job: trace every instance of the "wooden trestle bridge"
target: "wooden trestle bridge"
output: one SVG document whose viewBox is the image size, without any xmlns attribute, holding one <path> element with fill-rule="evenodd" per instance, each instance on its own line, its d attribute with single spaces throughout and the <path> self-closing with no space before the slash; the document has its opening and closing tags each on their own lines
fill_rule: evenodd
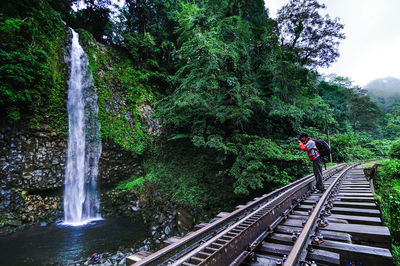
<svg viewBox="0 0 400 266">
<path fill-rule="evenodd" d="M 389 230 L 383 223 L 379 208 L 375 203 L 370 182 L 366 178 L 362 166 L 355 164 L 341 164 L 324 170 L 324 184 L 326 189 L 325 193 L 319 193 L 314 189 L 315 179 L 312 174 L 285 186 L 239 207 L 233 213 L 221 213 L 215 222 L 198 225 L 197 230 L 182 238 L 169 238 L 170 245 L 154 253 L 140 252 L 127 258 L 127 264 L 142 265 L 254 265 L 381 265 L 393 265 L 391 250 L 391 239 Z"/>
</svg>

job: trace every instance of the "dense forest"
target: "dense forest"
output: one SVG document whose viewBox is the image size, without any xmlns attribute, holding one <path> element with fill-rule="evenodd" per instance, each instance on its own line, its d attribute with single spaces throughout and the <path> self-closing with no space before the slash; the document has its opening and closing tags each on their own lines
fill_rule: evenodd
<svg viewBox="0 0 400 266">
<path fill-rule="evenodd" d="M 54 131 L 66 135 L 68 126 L 65 103 L 68 72 L 64 57 L 68 26 L 79 32 L 82 44 L 88 54 L 98 100 L 102 139 L 114 142 L 140 160 L 141 171 L 118 185 L 119 190 L 132 192 L 140 197 L 157 201 L 167 199 L 174 204 L 202 213 L 233 207 L 236 202 L 275 189 L 309 173 L 311 164 L 293 139 L 301 132 L 326 139 L 329 130 L 334 163 L 387 157 L 391 146 L 400 135 L 399 102 L 394 101 L 386 108 L 370 98 L 365 90 L 354 84 L 347 77 L 319 75 L 318 69 L 329 65 L 337 59 L 340 41 L 344 39 L 343 26 L 339 20 L 322 15 L 325 7 L 314 0 L 292 0 L 280 9 L 276 19 L 272 19 L 262 0 L 193 0 L 126 0 L 122 8 L 107 0 L 41 0 L 2 1 L 0 17 L 0 109 L 3 127 L 23 126 L 37 128 L 45 122 Z M 143 121 L 141 107 L 150 105 L 154 111 L 153 119 L 161 122 L 160 133 L 151 132 Z M 72 9 L 73 4 L 81 8 Z"/>
<path fill-rule="evenodd" d="M 27 123 L 34 127 L 45 121 L 59 132 L 66 132 L 65 85 L 68 70 L 63 63 L 63 48 L 66 31 L 64 23 L 73 28 L 81 28 L 82 43 L 86 44 L 98 94 L 103 139 L 110 139 L 142 159 L 143 176 L 129 180 L 150 190 L 161 189 L 180 204 L 203 209 L 261 189 L 270 190 L 289 182 L 309 171 L 306 159 L 291 140 L 303 131 L 315 137 L 327 138 L 326 131 L 330 130 L 334 161 L 339 162 L 386 156 L 390 142 L 400 135 L 395 106 L 386 112 L 361 89 L 347 78 L 335 76 L 323 77 L 317 71 L 318 67 L 329 66 L 338 56 L 339 41 L 345 38 L 339 20 L 320 15 L 324 6 L 313 0 L 291 2 L 279 10 L 277 20 L 271 19 L 262 1 L 126 1 L 122 8 L 112 7 L 109 1 L 82 1 L 85 7 L 76 11 L 70 7 L 80 1 L 49 1 L 41 0 L 34 3 L 25 1 L 3 3 L 0 21 L 1 41 L 1 66 L 0 70 L 1 90 L 0 110 L 5 124 Z M 141 121 L 139 107 L 144 103 L 151 105 L 162 122 L 162 135 L 150 134 Z M 110 100 L 112 87 L 119 89 L 118 97 L 124 102 L 117 107 L 107 105 Z M 108 53 L 98 53 L 95 49 L 108 49 Z"/>
</svg>

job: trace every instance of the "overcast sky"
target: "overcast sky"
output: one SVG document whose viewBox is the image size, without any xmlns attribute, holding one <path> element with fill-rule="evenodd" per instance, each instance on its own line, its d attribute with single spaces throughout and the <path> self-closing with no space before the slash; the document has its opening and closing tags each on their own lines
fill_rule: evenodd
<svg viewBox="0 0 400 266">
<path fill-rule="evenodd" d="M 348 77 L 354 81 L 353 85 L 358 85 L 363 86 L 374 79 L 392 76 L 400 79 L 400 0 L 318 0 L 327 6 L 326 11 L 331 17 L 339 17 L 341 23 L 345 25 L 344 31 L 346 35 L 346 39 L 342 41 L 339 47 L 340 57 L 327 69 L 319 69 L 323 73 L 335 73 L 341 76 Z M 271 16 L 275 18 L 276 10 L 288 2 L 288 0 L 264 0 L 268 9 L 269 7 Z"/>
</svg>

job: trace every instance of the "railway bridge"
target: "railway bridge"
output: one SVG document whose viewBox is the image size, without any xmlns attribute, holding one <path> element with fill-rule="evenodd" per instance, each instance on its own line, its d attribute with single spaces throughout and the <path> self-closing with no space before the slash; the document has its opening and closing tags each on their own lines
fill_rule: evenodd
<svg viewBox="0 0 400 266">
<path fill-rule="evenodd" d="M 340 164 L 324 170 L 324 180 L 325 192 L 321 193 L 315 190 L 315 179 L 313 175 L 307 176 L 288 185 L 253 200 L 245 205 L 240 205 L 231 213 L 221 213 L 213 223 L 196 225 L 197 230 L 181 238 L 170 238 L 166 247 L 152 254 L 148 252 L 139 252 L 127 258 L 127 265 L 183 265 L 187 266 L 198 265 L 292 265 L 393 265 L 390 232 L 382 221 L 380 209 L 375 203 L 372 191 L 373 187 L 365 175 L 363 166 L 359 164 Z"/>
</svg>

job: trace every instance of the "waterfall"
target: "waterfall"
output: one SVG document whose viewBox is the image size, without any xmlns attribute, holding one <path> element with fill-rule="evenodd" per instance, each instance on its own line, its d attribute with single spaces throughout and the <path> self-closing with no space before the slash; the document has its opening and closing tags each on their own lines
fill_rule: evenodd
<svg viewBox="0 0 400 266">
<path fill-rule="evenodd" d="M 70 76 L 68 82 L 68 100 L 67 104 L 68 114 L 68 123 L 69 127 L 67 161 L 65 175 L 64 208 L 64 220 L 62 224 L 76 226 L 83 225 L 91 221 L 103 219 L 99 213 L 99 198 L 97 192 L 97 185 L 98 163 L 101 152 L 100 126 L 97 117 L 98 110 L 97 103 L 97 96 L 94 90 L 91 71 L 88 71 L 88 59 L 83 49 L 79 43 L 79 35 L 71 29 L 72 33 L 72 42 L 67 60 L 70 64 Z"/>
</svg>

